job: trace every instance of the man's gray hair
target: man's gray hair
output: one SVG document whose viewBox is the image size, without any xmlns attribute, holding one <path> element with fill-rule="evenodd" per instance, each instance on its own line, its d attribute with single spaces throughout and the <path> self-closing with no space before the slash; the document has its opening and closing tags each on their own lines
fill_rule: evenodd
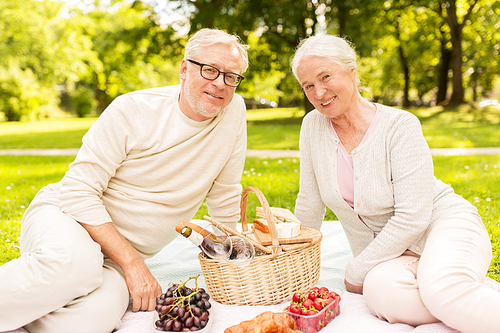
<svg viewBox="0 0 500 333">
<path fill-rule="evenodd" d="M 204 48 L 216 44 L 223 44 L 237 49 L 241 58 L 241 74 L 247 70 L 248 66 L 248 55 L 247 53 L 248 45 L 244 45 L 241 40 L 237 35 L 229 34 L 219 29 L 203 28 L 190 37 L 186 46 L 185 51 L 184 59 L 199 58 L 202 54 L 203 56 Z"/>
</svg>

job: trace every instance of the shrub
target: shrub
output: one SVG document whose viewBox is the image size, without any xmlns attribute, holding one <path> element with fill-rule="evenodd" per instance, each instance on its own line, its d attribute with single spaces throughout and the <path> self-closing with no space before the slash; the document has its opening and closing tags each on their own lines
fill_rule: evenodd
<svg viewBox="0 0 500 333">
<path fill-rule="evenodd" d="M 94 96 L 93 90 L 88 87 L 84 86 L 80 86 L 72 92 L 71 95 L 73 99 L 73 107 L 77 117 L 82 118 L 92 113 L 95 109 L 97 105 L 97 102 Z"/>
<path fill-rule="evenodd" d="M 0 67 L 0 112 L 3 112 L 7 121 L 19 121 L 23 118 L 38 119 L 43 118 L 48 116 L 48 110 L 52 107 L 56 105 L 57 97 L 57 89 L 43 86 L 39 83 L 36 76 L 29 68 L 24 70 L 13 65 L 7 69 Z"/>
</svg>

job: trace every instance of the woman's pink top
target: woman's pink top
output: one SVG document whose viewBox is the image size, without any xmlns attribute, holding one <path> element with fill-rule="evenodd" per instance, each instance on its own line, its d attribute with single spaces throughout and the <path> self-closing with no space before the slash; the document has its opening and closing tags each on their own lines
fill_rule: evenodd
<svg viewBox="0 0 500 333">
<path fill-rule="evenodd" d="M 345 201 L 352 207 L 354 207 L 354 172 L 352 155 L 346 151 L 335 130 L 331 121 L 330 120 L 329 127 L 331 132 L 334 137 L 339 140 L 339 148 L 337 151 L 337 175 L 340 192 Z M 368 139 L 377 125 L 380 114 L 380 106 L 376 104 L 376 113 L 371 123 L 360 144 L 360 145 Z"/>
</svg>

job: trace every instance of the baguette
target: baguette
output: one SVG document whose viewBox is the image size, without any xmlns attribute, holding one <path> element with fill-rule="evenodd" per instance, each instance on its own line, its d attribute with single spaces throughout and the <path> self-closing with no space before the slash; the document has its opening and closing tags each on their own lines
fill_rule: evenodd
<svg viewBox="0 0 500 333">
<path fill-rule="evenodd" d="M 270 232 L 266 219 L 262 219 L 264 218 L 260 219 L 254 219 L 253 224 L 254 222 L 254 227 L 259 230 L 265 233 L 270 233 Z"/>
</svg>

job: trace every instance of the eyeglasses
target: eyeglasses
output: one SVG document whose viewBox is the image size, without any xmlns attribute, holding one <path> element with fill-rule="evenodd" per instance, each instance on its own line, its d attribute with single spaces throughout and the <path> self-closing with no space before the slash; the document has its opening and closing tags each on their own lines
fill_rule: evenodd
<svg viewBox="0 0 500 333">
<path fill-rule="evenodd" d="M 217 68 L 207 64 L 200 63 L 190 59 L 186 59 L 192 63 L 200 66 L 200 75 L 204 78 L 210 80 L 215 80 L 223 73 L 224 83 L 227 85 L 233 87 L 238 87 L 241 82 L 244 78 L 244 77 L 238 74 L 230 72 L 223 72 L 218 69 Z"/>
</svg>

